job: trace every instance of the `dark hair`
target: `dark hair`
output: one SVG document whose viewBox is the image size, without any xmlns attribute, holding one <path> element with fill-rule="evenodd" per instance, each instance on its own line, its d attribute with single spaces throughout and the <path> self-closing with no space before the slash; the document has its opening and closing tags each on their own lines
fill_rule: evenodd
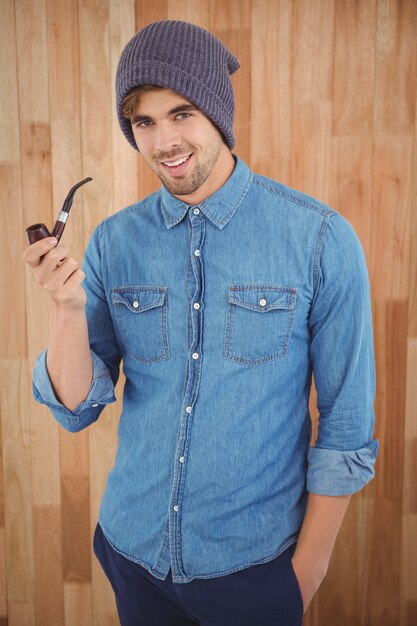
<svg viewBox="0 0 417 626">
<path fill-rule="evenodd" d="M 139 86 L 135 87 L 131 90 L 129 92 L 123 100 L 122 105 L 122 113 L 125 118 L 130 120 L 136 112 L 139 102 L 141 94 L 145 92 L 156 91 L 164 89 L 163 87 L 148 84 L 144 84 Z"/>
</svg>

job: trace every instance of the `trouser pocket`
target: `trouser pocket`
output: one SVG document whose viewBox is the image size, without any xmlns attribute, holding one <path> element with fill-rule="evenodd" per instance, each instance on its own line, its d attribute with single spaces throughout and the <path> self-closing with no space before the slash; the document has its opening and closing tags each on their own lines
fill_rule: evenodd
<svg viewBox="0 0 417 626">
<path fill-rule="evenodd" d="M 93 539 L 93 547 L 94 553 L 102 568 L 106 576 L 114 589 L 114 583 L 112 557 L 112 550 L 105 537 L 99 523 L 97 523 Z"/>
<path fill-rule="evenodd" d="M 293 544 L 287 551 L 289 564 L 288 562 L 290 580 L 291 580 L 294 598 L 302 617 L 304 612 L 304 608 L 302 596 L 301 591 L 299 584 L 292 562 L 292 557 L 295 550 L 296 544 Z"/>
</svg>

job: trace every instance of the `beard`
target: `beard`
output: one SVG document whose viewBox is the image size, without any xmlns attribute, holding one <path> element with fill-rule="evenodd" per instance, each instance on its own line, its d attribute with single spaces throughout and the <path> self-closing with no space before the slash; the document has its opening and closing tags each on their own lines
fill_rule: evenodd
<svg viewBox="0 0 417 626">
<path fill-rule="evenodd" d="M 194 161 L 189 170 L 181 177 L 175 178 L 168 175 L 159 168 L 163 167 L 155 165 L 154 162 L 148 162 L 148 164 L 164 185 L 171 194 L 181 196 L 191 194 L 201 187 L 212 171 L 218 159 L 221 147 L 221 139 L 217 142 L 211 142 L 205 145 L 204 151 L 198 160 L 198 154 L 194 151 L 192 157 Z"/>
</svg>

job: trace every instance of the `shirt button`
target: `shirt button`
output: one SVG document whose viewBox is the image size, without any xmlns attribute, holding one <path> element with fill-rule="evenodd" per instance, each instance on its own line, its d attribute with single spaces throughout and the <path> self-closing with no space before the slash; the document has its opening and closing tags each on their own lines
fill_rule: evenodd
<svg viewBox="0 0 417 626">
<path fill-rule="evenodd" d="M 263 299 L 260 299 L 259 303 L 261 306 L 265 306 L 266 304 L 266 299 L 262 298 Z"/>
<path fill-rule="evenodd" d="M 199 208 L 195 208 L 193 211 L 195 215 L 198 215 L 200 213 L 200 209 Z"/>
<path fill-rule="evenodd" d="M 193 304 L 194 309 L 200 309 L 200 304 L 198 303 L 194 303 L 194 306 Z"/>
<path fill-rule="evenodd" d="M 178 504 L 177 506 L 176 504 L 173 508 L 175 512 L 178 512 L 179 508 Z"/>
<path fill-rule="evenodd" d="M 200 250 L 196 249 L 198 250 L 195 250 L 194 254 L 196 255 L 194 256 L 200 256 Z"/>
<path fill-rule="evenodd" d="M 92 407 L 97 407 L 98 405 L 98 403 L 94 403 L 93 402 Z"/>
<path fill-rule="evenodd" d="M 140 307 L 139 306 L 139 302 L 138 301 L 134 301 L 133 303 L 133 307 L 136 308 Z"/>
<path fill-rule="evenodd" d="M 198 353 L 193 353 L 192 356 L 193 359 L 195 360 L 199 358 L 199 357 Z"/>
<path fill-rule="evenodd" d="M 183 463 L 184 463 L 184 456 L 181 456 L 179 459 L 180 462 Z"/>
<path fill-rule="evenodd" d="M 187 406 L 186 408 L 186 412 L 189 413 L 191 413 L 192 409 L 192 406 Z"/>
</svg>

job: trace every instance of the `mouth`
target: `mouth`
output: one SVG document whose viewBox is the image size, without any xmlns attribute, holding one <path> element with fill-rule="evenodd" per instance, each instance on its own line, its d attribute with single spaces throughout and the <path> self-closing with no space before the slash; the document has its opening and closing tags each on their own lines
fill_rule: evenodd
<svg viewBox="0 0 417 626">
<path fill-rule="evenodd" d="M 167 165 L 162 162 L 160 163 L 163 169 L 171 175 L 175 176 L 179 176 L 186 172 L 189 166 L 192 157 L 194 153 L 190 153 L 184 161 L 183 158 L 179 158 L 171 162 L 176 163 L 177 161 L 183 161 L 177 165 Z"/>
</svg>

